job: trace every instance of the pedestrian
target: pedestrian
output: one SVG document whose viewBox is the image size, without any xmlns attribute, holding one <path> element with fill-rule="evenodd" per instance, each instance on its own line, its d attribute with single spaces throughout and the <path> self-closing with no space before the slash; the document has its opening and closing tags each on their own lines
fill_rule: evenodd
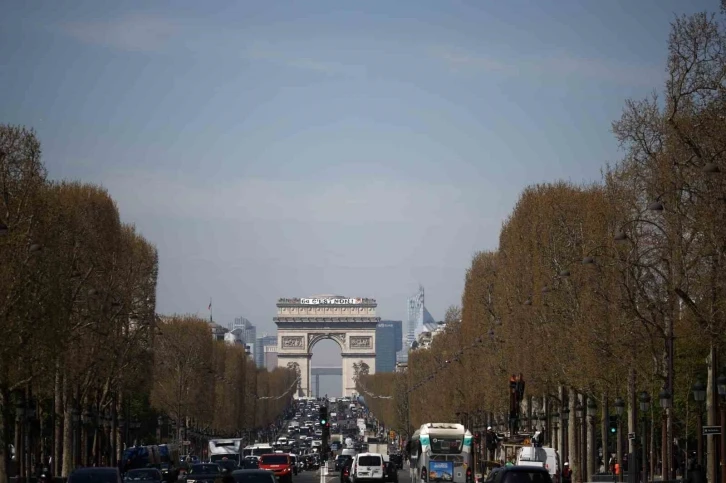
<svg viewBox="0 0 726 483">
<path fill-rule="evenodd" d="M 572 479 L 572 471 L 570 467 L 568 462 L 565 462 L 564 465 L 562 473 L 562 483 L 571 483 Z"/>
</svg>

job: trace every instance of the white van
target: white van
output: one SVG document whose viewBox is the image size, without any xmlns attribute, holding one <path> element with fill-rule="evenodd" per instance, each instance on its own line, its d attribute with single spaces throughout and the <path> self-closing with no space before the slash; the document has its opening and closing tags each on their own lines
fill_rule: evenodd
<svg viewBox="0 0 726 483">
<path fill-rule="evenodd" d="M 533 466 L 544 467 L 547 462 L 547 453 L 543 447 L 526 446 L 520 448 L 517 454 L 516 465 L 521 466 Z"/>
<path fill-rule="evenodd" d="M 365 481 L 377 481 L 383 483 L 385 474 L 384 469 L 384 463 L 382 455 L 378 453 L 360 453 L 353 458 L 350 473 L 350 477 L 353 483 L 362 483 Z"/>
<path fill-rule="evenodd" d="M 560 483 L 561 479 L 561 471 L 559 463 L 559 453 L 553 448 L 547 447 L 542 449 L 544 449 L 547 455 L 547 461 L 545 467 L 549 472 L 551 476 L 553 483 Z"/>
</svg>

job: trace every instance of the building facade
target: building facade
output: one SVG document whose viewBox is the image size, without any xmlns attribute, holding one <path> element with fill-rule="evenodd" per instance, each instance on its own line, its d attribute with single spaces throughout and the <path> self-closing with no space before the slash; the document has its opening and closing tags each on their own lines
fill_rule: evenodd
<svg viewBox="0 0 726 483">
<path fill-rule="evenodd" d="M 330 339 L 337 343 L 341 349 L 342 365 L 343 396 L 352 396 L 356 391 L 356 377 L 360 374 L 375 374 L 376 340 L 376 327 L 380 320 L 376 315 L 377 302 L 370 298 L 350 298 L 338 295 L 319 295 L 309 298 L 282 298 L 278 300 L 276 315 L 273 320 L 278 328 L 278 365 L 295 370 L 299 376 L 299 384 L 296 397 L 311 397 L 313 393 L 311 385 L 311 362 L 313 349 L 319 340 Z"/>
<path fill-rule="evenodd" d="M 277 345 L 269 345 L 264 347 L 264 366 L 269 372 L 277 368 L 278 361 L 277 354 Z"/>
<path fill-rule="evenodd" d="M 407 306 L 406 349 L 410 348 L 419 333 L 426 330 L 426 326 L 436 325 L 436 321 L 428 311 L 425 305 L 425 296 L 424 287 L 420 285 L 417 293 L 410 297 L 407 302 Z"/>
<path fill-rule="evenodd" d="M 376 372 L 394 372 L 396 364 L 396 354 L 403 349 L 403 321 L 384 320 L 376 325 Z"/>
<path fill-rule="evenodd" d="M 238 331 L 240 335 L 242 340 L 246 343 L 250 344 L 254 344 L 257 338 L 256 331 L 256 327 L 247 319 L 243 317 L 236 317 L 233 323 L 230 324 L 230 331 L 236 332 Z"/>
<path fill-rule="evenodd" d="M 278 340 L 276 335 L 263 334 L 263 337 L 258 338 L 254 346 L 254 357 L 255 363 L 258 368 L 265 368 L 265 347 L 272 346 L 277 346 Z"/>
</svg>

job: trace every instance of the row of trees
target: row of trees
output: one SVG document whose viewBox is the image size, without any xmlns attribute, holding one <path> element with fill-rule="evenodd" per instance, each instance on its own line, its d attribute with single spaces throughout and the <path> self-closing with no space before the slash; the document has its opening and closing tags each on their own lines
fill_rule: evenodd
<svg viewBox="0 0 726 483">
<path fill-rule="evenodd" d="M 239 350 L 222 348 L 222 344 L 212 344 L 209 328 L 204 322 L 187 318 L 173 318 L 162 326 L 154 310 L 159 258 L 156 249 L 131 226 L 121 222 L 115 202 L 102 187 L 78 182 L 48 181 L 36 133 L 23 127 L 0 125 L 0 354 L 0 481 L 5 481 L 11 464 L 23 475 L 30 475 L 36 465 L 52 456 L 55 474 L 67 474 L 77 464 L 112 463 L 122 448 L 129 431 L 122 432 L 122 422 L 139 421 L 140 428 L 152 428 L 160 411 L 178 419 L 181 413 L 173 411 L 162 387 L 175 372 L 167 366 L 174 359 L 168 345 L 183 323 L 195 329 L 195 349 L 179 344 L 189 355 L 193 353 L 208 366 L 212 380 L 201 378 L 198 366 L 184 376 L 189 394 L 206 398 L 207 405 L 190 405 L 182 394 L 183 407 L 200 413 L 185 412 L 184 417 L 195 417 L 212 428 L 228 430 L 267 424 L 280 410 L 280 404 L 266 405 L 256 410 L 242 399 L 244 394 L 282 393 L 291 376 L 287 373 L 257 374 Z M 221 382 L 235 386 L 237 391 L 222 389 Z M 11 463 L 11 444 L 17 456 Z"/>
<path fill-rule="evenodd" d="M 628 429 L 635 432 L 638 390 L 669 397 L 673 407 L 666 410 L 665 441 L 695 437 L 695 406 L 689 396 L 695 381 L 708 382 L 708 422 L 716 422 L 714 381 L 721 368 L 718 357 L 726 341 L 726 177 L 726 30 L 721 18 L 705 13 L 675 19 L 669 40 L 667 77 L 662 95 L 626 103 L 621 119 L 612 128 L 626 155 L 616 165 L 606 167 L 602 181 L 587 186 L 561 182 L 527 187 L 501 230 L 498 249 L 476 254 L 466 274 L 460 320 L 450 319 L 443 334 L 434 339 L 430 349 L 411 352 L 406 374 L 366 376 L 358 384 L 373 410 L 406 432 L 426 421 L 456 419 L 455 414 L 509 414 L 509 374 L 524 373 L 529 395 L 535 395 L 548 413 L 596 399 L 603 410 L 621 395 L 628 405 Z M 664 447 L 663 468 L 668 472 L 671 448 Z M 574 445 L 575 411 L 571 410 L 570 439 Z M 715 482 L 715 465 L 709 460 L 709 477 Z M 660 416 L 658 404 L 652 404 L 653 417 Z M 708 438 L 708 454 L 714 454 L 713 440 Z M 571 460 L 576 474 L 579 470 L 576 458 Z"/>
<path fill-rule="evenodd" d="M 298 382 L 296 372 L 285 368 L 278 368 L 272 371 L 259 370 L 241 345 L 231 345 L 209 338 L 209 323 L 194 316 L 160 317 L 154 351 L 154 378 L 151 390 L 151 404 L 176 421 L 176 428 L 192 426 L 214 435 L 241 436 L 244 429 L 265 428 L 272 424 L 290 403 Z"/>
</svg>

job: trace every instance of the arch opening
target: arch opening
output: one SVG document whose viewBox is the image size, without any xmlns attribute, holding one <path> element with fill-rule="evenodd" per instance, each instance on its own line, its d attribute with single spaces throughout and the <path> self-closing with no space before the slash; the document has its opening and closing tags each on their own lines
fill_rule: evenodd
<svg viewBox="0 0 726 483">
<path fill-rule="evenodd" d="M 322 336 L 312 341 L 309 350 L 312 355 L 311 359 L 310 382 L 310 389 L 312 397 L 341 397 L 343 394 L 343 375 L 342 368 L 343 360 L 342 355 L 343 345 L 339 340 L 326 336 Z"/>
</svg>

